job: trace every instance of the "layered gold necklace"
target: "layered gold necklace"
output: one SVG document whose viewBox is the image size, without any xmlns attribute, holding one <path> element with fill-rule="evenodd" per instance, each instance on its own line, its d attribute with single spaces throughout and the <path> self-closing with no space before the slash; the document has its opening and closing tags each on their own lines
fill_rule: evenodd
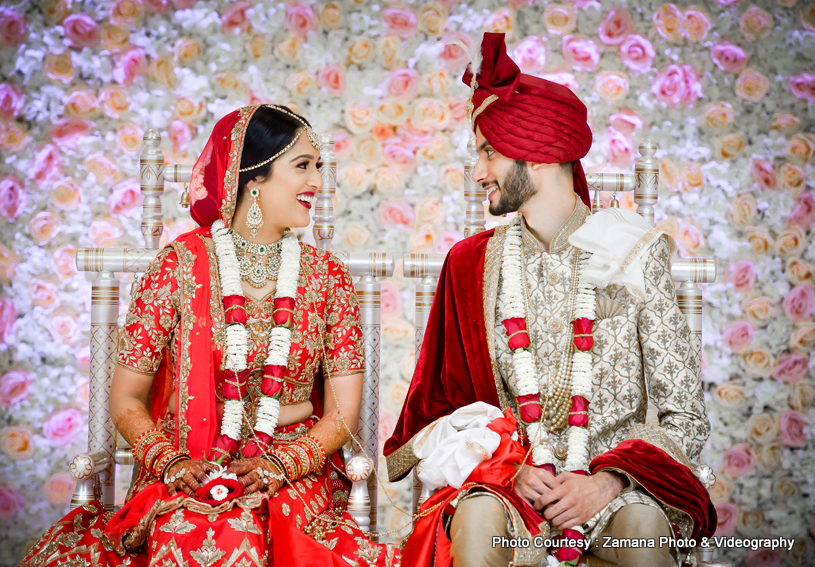
<svg viewBox="0 0 815 567">
<path fill-rule="evenodd" d="M 241 279 L 257 289 L 263 288 L 270 281 L 277 281 L 280 266 L 280 255 L 282 239 L 271 244 L 261 244 L 249 242 L 239 235 L 236 231 L 232 230 L 231 235 L 235 245 Z"/>
</svg>

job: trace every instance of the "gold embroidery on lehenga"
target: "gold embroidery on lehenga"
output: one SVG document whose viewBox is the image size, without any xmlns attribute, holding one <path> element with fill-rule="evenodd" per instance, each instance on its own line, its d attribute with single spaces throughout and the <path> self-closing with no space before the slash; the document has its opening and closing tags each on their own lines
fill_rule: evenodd
<svg viewBox="0 0 815 567">
<path fill-rule="evenodd" d="M 169 522 L 159 527 L 159 530 L 164 532 L 178 534 L 186 534 L 195 529 L 195 526 L 185 520 L 183 510 L 179 509 L 174 512 Z"/>
<path fill-rule="evenodd" d="M 228 520 L 229 525 L 236 531 L 261 535 L 261 532 L 255 524 L 251 513 L 247 510 L 243 510 L 239 518 L 233 518 Z"/>
<path fill-rule="evenodd" d="M 210 528 L 206 531 L 207 537 L 204 541 L 202 547 L 198 550 L 190 552 L 190 556 L 198 563 L 200 567 L 212 567 L 222 559 L 227 553 L 217 547 L 214 537 L 215 533 L 214 529 Z"/>
</svg>

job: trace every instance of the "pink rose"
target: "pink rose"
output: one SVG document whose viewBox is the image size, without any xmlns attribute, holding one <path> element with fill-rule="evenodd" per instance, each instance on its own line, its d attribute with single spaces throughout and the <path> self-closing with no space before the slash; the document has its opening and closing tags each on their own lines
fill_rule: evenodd
<svg viewBox="0 0 815 567">
<path fill-rule="evenodd" d="M 789 353 L 782 356 L 778 361 L 772 375 L 776 379 L 791 384 L 798 383 L 803 378 L 809 374 L 809 364 L 810 360 L 808 355 L 795 353 Z"/>
<path fill-rule="evenodd" d="M 57 411 L 47 419 L 43 425 L 43 435 L 56 446 L 60 447 L 64 447 L 71 444 L 81 430 L 83 424 L 83 420 L 79 411 L 74 408 L 68 408 Z"/>
<path fill-rule="evenodd" d="M 811 102 L 815 102 L 815 73 L 805 72 L 791 77 L 788 84 L 791 91 L 795 97 Z"/>
<path fill-rule="evenodd" d="M 116 82 L 126 85 L 130 85 L 136 78 L 145 76 L 148 70 L 147 59 L 144 49 L 137 47 L 133 47 L 115 56 L 115 65 L 113 71 L 113 77 Z"/>
<path fill-rule="evenodd" d="M 317 76 L 320 86 L 331 96 L 342 96 L 346 89 L 346 66 L 339 64 L 331 64 L 319 71 Z"/>
<path fill-rule="evenodd" d="M 746 349 L 753 341 L 755 328 L 750 321 L 738 320 L 727 326 L 722 337 L 725 342 L 733 353 L 740 353 Z"/>
<path fill-rule="evenodd" d="M 76 365 L 78 370 L 82 373 L 87 375 L 90 371 L 91 353 L 90 349 L 90 345 L 87 344 L 80 347 L 76 350 Z"/>
<path fill-rule="evenodd" d="M 18 513 L 22 510 L 25 504 L 25 500 L 21 494 L 13 487 L 6 485 L 0 485 L 0 519 L 7 522 L 15 518 Z"/>
<path fill-rule="evenodd" d="M 25 42 L 27 30 L 26 21 L 24 17 L 9 9 L 0 10 L 0 47 L 16 47 Z"/>
<path fill-rule="evenodd" d="M 729 6 L 738 4 L 744 0 L 715 0 L 718 5 L 723 6 Z"/>
<path fill-rule="evenodd" d="M 651 90 L 658 100 L 671 108 L 682 106 L 692 106 L 702 95 L 702 86 L 697 72 L 691 65 L 685 64 L 680 65 L 672 64 L 658 74 L 652 85 Z"/>
<path fill-rule="evenodd" d="M 579 89 L 579 85 L 574 74 L 565 72 L 558 73 L 552 73 L 541 75 L 542 78 L 566 87 L 575 92 Z"/>
<path fill-rule="evenodd" d="M 46 144 L 43 148 L 36 153 L 31 168 L 31 172 L 34 179 L 41 184 L 50 181 L 61 175 L 62 167 L 62 161 L 59 152 L 55 146 L 51 144 Z"/>
<path fill-rule="evenodd" d="M 390 411 L 384 409 L 379 411 L 378 436 L 380 447 L 391 437 L 395 428 L 397 421 L 397 417 Z"/>
<path fill-rule="evenodd" d="M 0 119 L 9 121 L 17 117 L 22 111 L 24 107 L 24 96 L 20 90 L 15 86 L 8 83 L 0 83 Z"/>
<path fill-rule="evenodd" d="M 797 226 L 805 230 L 809 229 L 815 220 L 815 196 L 809 192 L 803 192 L 797 197 L 796 204 L 791 213 L 788 219 L 788 223 L 793 226 Z"/>
<path fill-rule="evenodd" d="M 621 168 L 625 168 L 631 165 L 636 158 L 635 151 L 635 147 L 633 141 L 623 133 L 610 127 L 607 131 L 607 142 L 605 146 L 607 160 L 612 167 Z"/>
<path fill-rule="evenodd" d="M 537 36 L 528 36 L 519 43 L 514 49 L 512 58 L 523 72 L 529 74 L 534 74 L 542 72 L 544 68 L 546 60 L 546 49 L 545 44 L 541 38 Z"/>
<path fill-rule="evenodd" d="M 759 548 L 757 549 L 748 551 L 744 557 L 744 563 L 745 567 L 781 567 L 782 563 L 782 559 L 780 550 L 774 550 L 766 548 Z"/>
<path fill-rule="evenodd" d="M 794 448 L 798 448 L 806 446 L 810 438 L 809 426 L 810 426 L 808 419 L 800 412 L 793 410 L 785 410 L 781 415 L 779 419 L 779 439 L 784 446 Z"/>
<path fill-rule="evenodd" d="M 97 248 L 105 248 L 113 246 L 119 238 L 123 237 L 123 231 L 119 225 L 109 220 L 98 220 L 91 223 L 89 235 Z"/>
<path fill-rule="evenodd" d="M 417 128 L 413 126 L 412 121 L 408 121 L 403 125 L 397 128 L 397 134 L 404 144 L 413 150 L 420 148 L 429 146 L 434 138 L 435 130 L 429 127 L 421 128 Z"/>
<path fill-rule="evenodd" d="M 777 186 L 777 177 L 772 160 L 764 159 L 753 159 L 751 167 L 751 172 L 754 180 L 762 190 L 766 190 L 775 189 Z"/>
<path fill-rule="evenodd" d="M 11 222 L 17 219 L 23 211 L 25 205 L 26 197 L 25 187 L 22 181 L 15 177 L 10 176 L 0 179 L 0 213 L 7 221 Z"/>
<path fill-rule="evenodd" d="M 0 404 L 7 407 L 24 400 L 29 396 L 29 388 L 32 380 L 29 374 L 21 370 L 12 370 L 4 374 L 0 380 Z"/>
<path fill-rule="evenodd" d="M 312 8 L 298 2 L 287 5 L 285 20 L 285 25 L 288 31 L 294 35 L 306 39 L 308 33 L 317 29 L 318 25 L 318 20 L 317 15 Z"/>
<path fill-rule="evenodd" d="M 173 120 L 168 127 L 168 135 L 173 145 L 173 152 L 179 154 L 185 153 L 189 147 L 193 137 L 193 127 L 189 124 L 181 120 Z"/>
<path fill-rule="evenodd" d="M 454 230 L 442 230 L 435 241 L 433 252 L 435 254 L 439 254 L 446 255 L 453 246 L 464 238 L 463 234 Z"/>
<path fill-rule="evenodd" d="M 72 244 L 68 244 L 55 249 L 52 254 L 52 260 L 56 273 L 58 274 L 64 279 L 72 277 L 77 274 L 76 263 L 76 249 Z"/>
<path fill-rule="evenodd" d="M 737 74 L 741 72 L 746 66 L 750 58 L 742 48 L 726 40 L 715 42 L 711 49 L 711 58 L 719 69 L 725 72 Z"/>
<path fill-rule="evenodd" d="M 63 472 L 64 473 L 58 473 L 50 477 L 43 486 L 42 493 L 49 502 L 57 506 L 67 506 L 70 502 L 74 491 L 76 487 L 76 482 L 71 474 Z"/>
<path fill-rule="evenodd" d="M 620 47 L 620 56 L 625 67 L 636 73 L 643 73 L 651 69 L 653 61 L 655 57 L 655 51 L 651 42 L 648 38 L 638 34 L 631 34 L 626 37 Z"/>
<path fill-rule="evenodd" d="M 412 38 L 418 31 L 418 19 L 415 13 L 411 10 L 407 8 L 401 8 L 393 7 L 382 10 L 382 18 L 387 27 L 388 33 L 396 35 L 404 39 Z"/>
<path fill-rule="evenodd" d="M 628 11 L 621 8 L 616 8 L 609 11 L 601 21 L 598 27 L 598 33 L 600 41 L 607 45 L 619 45 L 623 43 L 628 35 L 632 34 L 635 30 L 634 23 Z"/>
<path fill-rule="evenodd" d="M 174 7 L 179 10 L 183 10 L 188 9 L 195 5 L 198 0 L 172 0 Z"/>
<path fill-rule="evenodd" d="M 747 293 L 752 291 L 757 276 L 755 266 L 750 260 L 737 260 L 729 265 L 727 275 L 727 280 L 734 285 L 735 290 L 741 293 Z"/>
<path fill-rule="evenodd" d="M 724 453 L 722 471 L 735 479 L 749 473 L 755 466 L 757 458 L 751 447 L 743 443 L 734 445 Z"/>
<path fill-rule="evenodd" d="M 221 17 L 221 27 L 224 33 L 228 34 L 232 34 L 236 31 L 247 31 L 251 25 L 247 18 L 246 11 L 252 7 L 252 2 L 242 1 L 227 5 Z M 288 10 L 287 12 L 287 27 L 288 25 Z M 297 5 L 293 5 L 288 8 L 290 8 Z"/>
<path fill-rule="evenodd" d="M 58 232 L 59 224 L 58 218 L 52 213 L 48 211 L 42 211 L 30 219 L 28 226 L 31 236 L 35 243 L 42 246 L 49 243 L 55 237 Z"/>
<path fill-rule="evenodd" d="M 405 145 L 402 141 L 397 139 L 387 141 L 383 146 L 382 161 L 384 165 L 396 167 L 406 172 L 411 172 L 416 168 L 415 155 L 413 150 Z"/>
<path fill-rule="evenodd" d="M 472 48 L 472 40 L 468 34 L 460 32 L 451 32 L 444 35 L 442 41 L 445 47 L 439 55 L 439 59 L 446 68 L 452 70 L 457 70 L 462 69 L 469 64 L 470 59 L 467 51 L 455 42 L 458 42 L 470 49 Z"/>
<path fill-rule="evenodd" d="M 100 28 L 96 21 L 84 13 L 70 14 L 63 22 L 64 31 L 70 45 L 77 48 L 92 47 L 99 43 L 100 39 Z"/>
<path fill-rule="evenodd" d="M 448 106 L 450 111 L 451 124 L 461 124 L 466 118 L 466 99 L 460 97 L 451 99 L 448 102 Z"/>
<path fill-rule="evenodd" d="M 600 52 L 599 48 L 595 42 L 588 38 L 583 36 L 576 36 L 571 34 L 564 37 L 561 43 L 561 48 L 562 54 L 567 63 L 570 64 L 575 71 L 593 72 L 598 68 L 600 57 Z"/>
<path fill-rule="evenodd" d="M 13 302 L 9 299 L 0 299 L 0 345 L 9 344 L 9 341 L 13 332 L 17 317 L 17 312 Z"/>
<path fill-rule="evenodd" d="M 29 294 L 34 305 L 50 311 L 59 305 L 59 290 L 54 284 L 37 278 L 32 278 L 29 284 Z"/>
<path fill-rule="evenodd" d="M 411 205 L 405 201 L 396 200 L 380 202 L 377 212 L 377 219 L 387 228 L 399 228 L 404 230 L 408 230 L 413 227 L 415 220 L 415 214 Z"/>
<path fill-rule="evenodd" d="M 94 125 L 90 120 L 74 116 L 70 116 L 59 119 L 51 126 L 50 133 L 52 140 L 62 149 L 72 150 L 77 148 L 84 138 L 88 137 Z"/>
<path fill-rule="evenodd" d="M 629 137 L 633 135 L 635 131 L 644 129 L 644 123 L 642 118 L 630 109 L 624 109 L 609 117 L 609 123 L 611 127 Z"/>
<path fill-rule="evenodd" d="M 393 70 L 386 82 L 386 86 L 389 96 L 401 100 L 409 101 L 415 99 L 418 95 L 419 89 L 418 72 L 413 69 L 405 68 Z"/>
<path fill-rule="evenodd" d="M 715 505 L 717 516 L 717 527 L 714 535 L 719 536 L 731 536 L 735 534 L 735 525 L 738 509 L 735 504 L 728 502 L 724 502 Z"/>
<path fill-rule="evenodd" d="M 140 186 L 138 180 L 132 179 L 128 179 L 114 186 L 107 200 L 108 211 L 113 217 L 126 216 L 132 216 L 132 213 L 138 212 L 142 199 L 140 192 Z"/>
<path fill-rule="evenodd" d="M 79 337 L 79 327 L 75 316 L 66 312 L 60 312 L 51 316 L 49 323 L 49 330 L 54 340 L 58 340 L 64 343 L 72 343 Z"/>
<path fill-rule="evenodd" d="M 145 8 L 145 12 L 149 14 L 153 14 L 166 15 L 169 11 L 169 0 L 142 0 Z"/>
<path fill-rule="evenodd" d="M 347 131 L 343 130 L 336 130 L 331 133 L 334 140 L 334 150 L 335 156 L 338 162 L 350 158 L 353 153 L 354 149 L 353 139 Z"/>
<path fill-rule="evenodd" d="M 382 282 L 381 287 L 381 310 L 383 319 L 388 319 L 402 315 L 403 305 L 403 301 L 401 293 L 396 285 L 390 282 Z"/>
<path fill-rule="evenodd" d="M 815 311 L 815 289 L 811 283 L 807 282 L 802 282 L 788 292 L 783 301 L 783 307 L 788 317 L 796 323 L 801 323 L 809 321 Z"/>
</svg>

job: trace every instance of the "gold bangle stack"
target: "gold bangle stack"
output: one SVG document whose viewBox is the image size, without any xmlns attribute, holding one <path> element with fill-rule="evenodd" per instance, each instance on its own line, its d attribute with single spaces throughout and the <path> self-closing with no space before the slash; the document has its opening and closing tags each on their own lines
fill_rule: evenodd
<svg viewBox="0 0 815 567">
<path fill-rule="evenodd" d="M 156 479 L 162 479 L 169 466 L 180 460 L 188 459 L 189 455 L 178 450 L 167 438 L 163 431 L 158 428 L 153 428 L 144 432 L 138 437 L 133 449 L 133 453 L 135 460 L 149 471 Z"/>
</svg>

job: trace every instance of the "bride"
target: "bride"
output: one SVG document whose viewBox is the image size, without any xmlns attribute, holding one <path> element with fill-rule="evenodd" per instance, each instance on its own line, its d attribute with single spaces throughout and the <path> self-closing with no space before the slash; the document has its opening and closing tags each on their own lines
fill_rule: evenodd
<svg viewBox="0 0 815 567">
<path fill-rule="evenodd" d="M 293 565 L 399 565 L 398 552 L 391 546 L 370 543 L 346 511 L 349 487 L 338 452 L 357 421 L 361 400 L 364 360 L 357 299 L 347 269 L 334 255 L 300 243 L 286 227 L 306 227 L 316 192 L 322 187 L 318 138 L 304 119 L 283 106 L 260 105 L 241 108 L 220 119 L 193 170 L 190 188 L 192 217 L 201 227 L 183 235 L 161 251 L 135 287 L 118 348 L 118 364 L 111 383 L 110 411 L 118 431 L 131 444 L 137 465 L 124 508 L 112 515 L 97 500 L 73 511 L 48 531 L 27 553 L 23 566 L 90 565 L 288 566 Z"/>
</svg>

